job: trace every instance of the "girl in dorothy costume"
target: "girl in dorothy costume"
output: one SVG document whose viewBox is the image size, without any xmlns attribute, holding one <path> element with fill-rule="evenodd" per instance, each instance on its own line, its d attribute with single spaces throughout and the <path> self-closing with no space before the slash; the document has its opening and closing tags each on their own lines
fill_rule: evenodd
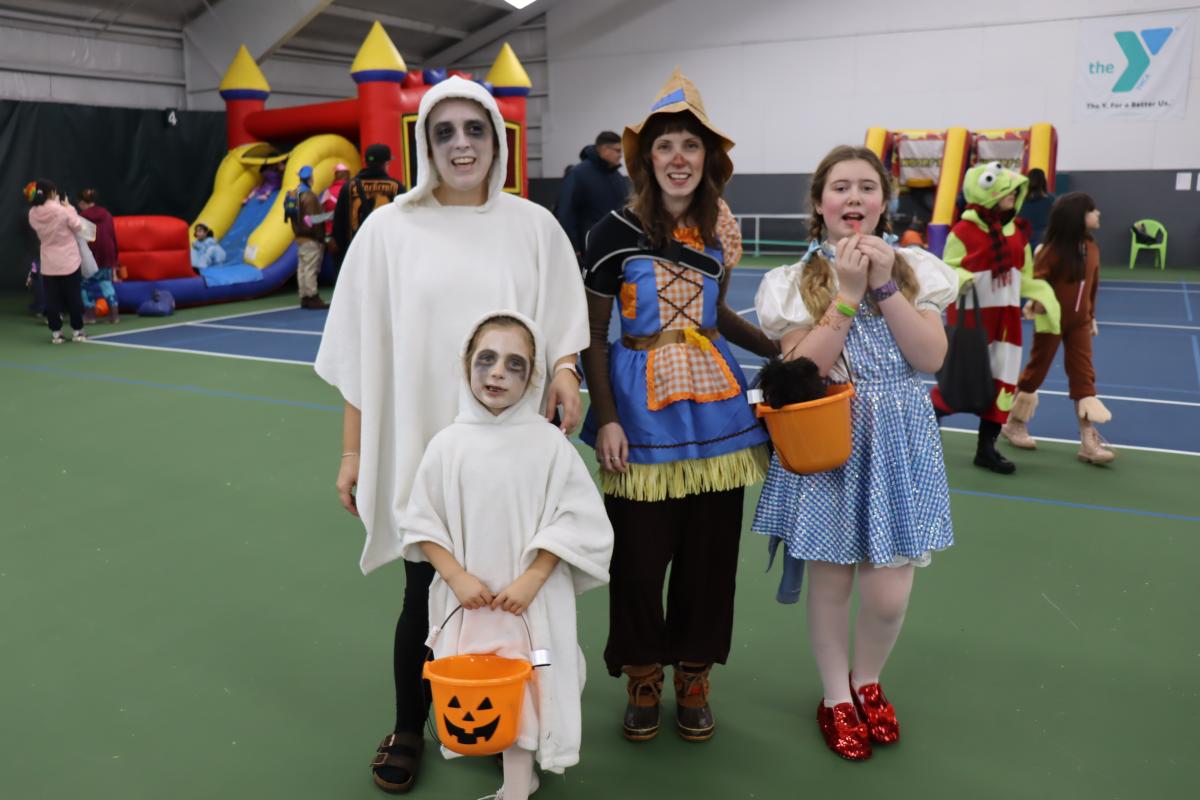
<svg viewBox="0 0 1200 800">
<path fill-rule="evenodd" d="M 833 381 L 853 380 L 857 394 L 852 401 L 852 452 L 846 464 L 828 472 L 803 475 L 788 472 L 773 458 L 755 515 L 753 530 L 771 537 L 771 550 L 783 543 L 787 561 L 779 599 L 796 602 L 802 565 L 809 571 L 808 630 L 824 688 L 816 717 L 828 747 L 850 761 L 870 758 L 872 743 L 892 743 L 900 737 L 895 711 L 880 687 L 880 674 L 901 630 L 916 567 L 930 564 L 931 553 L 953 544 L 947 482 L 936 417 L 918 373 L 938 370 L 948 348 L 940 313 L 956 297 L 957 277 L 942 261 L 918 247 L 895 250 L 886 239 L 889 224 L 884 213 L 891 190 L 887 173 L 875 154 L 866 148 L 840 146 L 823 158 L 812 179 L 812 245 L 801 263 L 769 271 L 758 290 L 755 307 L 765 332 L 781 341 L 784 358 L 808 357 Z M 850 603 L 856 577 L 860 599 L 855 631 L 853 663 L 850 659 Z"/>
<path fill-rule="evenodd" d="M 763 356 L 778 353 L 777 346 L 723 303 L 731 270 L 741 258 L 740 230 L 720 195 L 733 170 L 727 152 L 734 143 L 709 122 L 696 87 L 676 70 L 660 92 L 646 120 L 623 131 L 623 150 L 634 188 L 630 206 L 605 217 L 588 234 L 584 268 L 592 342 L 582 357 L 592 402 L 581 438 L 596 449 L 606 509 L 615 533 L 610 592 L 610 631 L 604 657 L 611 676 L 629 676 L 623 734 L 634 742 L 656 736 L 665 665 L 674 666 L 677 732 L 687 740 L 702 741 L 712 737 L 716 725 L 708 701 L 710 668 L 728 657 L 732 634 L 733 604 L 744 487 L 762 479 L 766 464 L 766 436 L 746 403 L 744 378 L 730 350 L 729 340 Z M 607 337 L 613 304 L 619 302 L 620 335 L 610 344 Z M 665 616 L 661 597 L 668 564 L 671 570 Z"/>
</svg>

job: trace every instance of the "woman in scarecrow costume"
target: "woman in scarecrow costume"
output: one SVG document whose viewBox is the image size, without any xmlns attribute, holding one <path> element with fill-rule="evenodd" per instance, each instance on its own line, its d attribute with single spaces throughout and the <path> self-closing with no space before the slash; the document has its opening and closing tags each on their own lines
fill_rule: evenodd
<svg viewBox="0 0 1200 800">
<path fill-rule="evenodd" d="M 677 731 L 688 741 L 708 740 L 716 728 L 708 700 L 710 667 L 726 660 L 731 644 L 735 581 L 744 489 L 765 475 L 767 437 L 745 400 L 746 381 L 731 351 L 729 341 L 763 356 L 778 354 L 778 347 L 723 302 L 731 271 L 741 257 L 740 228 L 720 195 L 733 170 L 728 151 L 734 143 L 710 123 L 695 85 L 675 69 L 642 122 L 624 129 L 623 150 L 634 189 L 630 205 L 603 218 L 588 234 L 584 264 L 592 342 L 582 358 L 592 401 L 581 438 L 596 449 L 606 507 L 616 533 L 610 592 L 610 632 L 604 656 L 611 676 L 629 676 L 624 732 L 629 740 L 645 741 L 657 735 L 664 666 L 674 665 Z M 606 339 L 613 304 L 619 301 L 620 335 L 610 344 Z M 668 564 L 671 571 L 665 616 L 662 605 L 663 586 Z"/>
<path fill-rule="evenodd" d="M 402 556 L 398 516 L 406 507 L 417 467 L 430 439 L 456 417 L 459 380 L 454 365 L 463 332 L 483 314 L 499 307 L 515 309 L 537 323 L 545 336 L 546 391 L 536 399 L 551 417 L 560 404 L 564 430 L 576 425 L 582 409 L 574 360 L 587 342 L 586 303 L 572 244 L 551 213 L 534 203 L 503 191 L 508 156 L 503 120 L 493 96 L 480 84 L 453 76 L 431 88 L 421 100 L 416 127 L 417 185 L 370 215 L 347 250 L 315 364 L 316 373 L 339 390 L 344 399 L 342 460 L 336 484 L 343 507 L 362 520 L 367 536 L 359 567 L 366 574 Z M 375 782 L 386 791 L 405 792 L 413 787 L 423 752 L 428 697 L 421 694 L 421 672 L 426 652 L 429 586 L 435 573 L 430 564 L 405 562 L 404 606 L 395 630 L 394 670 L 397 715 L 394 730 L 381 742 L 372 767 Z"/>
<path fill-rule="evenodd" d="M 1033 277 L 1033 260 L 1025 232 L 1014 221 L 1028 190 L 1028 179 L 995 161 L 970 168 L 964 177 L 963 192 L 968 205 L 948 237 L 942 257 L 945 263 L 955 268 L 959 278 L 960 303 L 947 309 L 947 323 L 955 325 L 958 311 L 972 308 L 969 294 L 963 294 L 973 286 L 977 294 L 989 343 L 989 360 L 996 393 L 992 407 L 981 415 L 974 464 L 1001 474 L 1013 474 L 1016 466 L 997 451 L 994 444 L 1011 410 L 1022 357 L 1021 297 L 1039 301 L 1044 311 L 1039 315 L 1038 330 L 1058 331 L 1059 305 L 1048 282 Z M 935 386 L 931 397 L 939 418 L 954 412 Z M 967 313 L 966 326 L 974 327 L 974 313 Z"/>
<path fill-rule="evenodd" d="M 525 696 L 515 751 L 505 753 L 505 798 L 527 795 L 534 753 L 543 770 L 559 773 L 578 762 L 581 737 L 580 699 L 586 669 L 576 634 L 575 594 L 606 584 L 613 534 L 595 485 L 574 445 L 539 414 L 545 379 L 545 340 L 535 322 L 513 310 L 490 312 L 470 328 L 459 363 L 458 417 L 431 440 L 418 468 L 408 506 L 400 520 L 405 560 L 434 563 L 440 572 L 430 588 L 429 625 L 443 626 L 432 645 L 434 657 L 489 653 L 533 662 L 532 649 L 549 649 L 552 663 L 539 669 Z"/>
</svg>

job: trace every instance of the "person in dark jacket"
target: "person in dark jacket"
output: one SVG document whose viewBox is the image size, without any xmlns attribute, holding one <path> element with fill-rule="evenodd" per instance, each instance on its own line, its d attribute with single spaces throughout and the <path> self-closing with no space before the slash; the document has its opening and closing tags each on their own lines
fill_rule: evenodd
<svg viewBox="0 0 1200 800">
<path fill-rule="evenodd" d="M 623 208 L 628 200 L 630 185 L 628 178 L 620 173 L 622 151 L 621 138 L 615 132 L 605 131 L 596 136 L 595 144 L 584 147 L 580 154 L 580 162 L 571 169 L 563 181 L 555 211 L 557 218 L 567 233 L 578 256 L 584 252 L 587 233 L 599 220 L 612 210 Z"/>
<path fill-rule="evenodd" d="M 295 189 L 296 210 L 291 222 L 298 249 L 297 281 L 301 308 L 316 310 L 328 308 L 328 304 L 319 296 L 317 280 L 324 254 L 324 226 L 321 222 L 311 223 L 311 218 L 321 213 L 320 203 L 312 188 L 313 171 L 311 166 L 305 164 L 299 171 L 300 185 Z"/>
<path fill-rule="evenodd" d="M 1048 191 L 1047 176 L 1041 168 L 1033 168 L 1027 174 L 1029 191 L 1021 210 L 1020 217 L 1025 219 L 1029 223 L 1030 229 L 1028 237 L 1031 249 L 1035 251 L 1041 242 L 1048 224 L 1050 211 L 1056 199 L 1056 195 Z"/>
<path fill-rule="evenodd" d="M 113 282 L 118 262 L 118 249 L 113 218 L 110 212 L 98 203 L 98 194 L 95 188 L 86 188 L 80 192 L 78 204 L 79 215 L 93 223 L 97 229 L 94 241 L 88 243 L 98 268 L 97 273 L 82 281 L 83 300 L 85 307 L 85 323 L 95 322 L 96 308 L 96 295 L 102 296 L 108 307 L 108 321 L 116 324 L 119 320 L 118 301 Z"/>
<path fill-rule="evenodd" d="M 377 143 L 368 146 L 364 153 L 364 167 L 351 179 L 347 181 L 339 194 L 334 213 L 332 235 L 337 247 L 339 259 L 343 257 L 361 224 L 376 207 L 391 202 L 402 190 L 401 183 L 387 174 L 387 166 L 391 159 L 391 151 L 387 145 Z"/>
</svg>

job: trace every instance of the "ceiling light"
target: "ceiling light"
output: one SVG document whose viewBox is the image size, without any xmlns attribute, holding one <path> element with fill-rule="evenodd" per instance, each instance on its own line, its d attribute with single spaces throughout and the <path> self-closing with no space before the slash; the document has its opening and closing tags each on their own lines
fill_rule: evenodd
<svg viewBox="0 0 1200 800">
<path fill-rule="evenodd" d="M 534 0 L 505 0 L 506 3 L 512 6 L 517 9 L 522 9 L 536 1 Z"/>
</svg>

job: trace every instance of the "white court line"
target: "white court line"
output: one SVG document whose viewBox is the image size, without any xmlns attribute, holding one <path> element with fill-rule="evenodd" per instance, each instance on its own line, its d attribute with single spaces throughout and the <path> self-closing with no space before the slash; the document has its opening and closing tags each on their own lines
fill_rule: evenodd
<svg viewBox="0 0 1200 800">
<path fill-rule="evenodd" d="M 274 333 L 294 335 L 322 336 L 322 332 L 316 331 L 304 331 L 285 329 L 268 328 L 247 326 L 231 325 L 203 322 L 197 322 L 192 325 L 199 327 L 218 329 L 247 331 L 259 333 Z"/>
<path fill-rule="evenodd" d="M 282 308 L 245 312 L 208 318 L 170 323 L 162 325 L 140 328 L 133 330 L 115 331 L 88 337 L 91 342 L 117 336 L 148 331 L 155 331 L 209 322 L 214 322 L 286 311 L 295 310 L 300 306 L 288 306 Z"/>
<path fill-rule="evenodd" d="M 1102 326 L 1111 326 L 1162 329 L 1182 330 L 1189 331 L 1200 331 L 1200 326 L 1142 323 L 1120 322 L 1112 322 L 1100 320 L 1098 324 Z"/>
<path fill-rule="evenodd" d="M 747 314 L 747 313 L 755 311 L 755 307 L 746 308 L 746 309 L 735 311 L 740 316 Z"/>
<path fill-rule="evenodd" d="M 1103 400 L 1152 404 L 1158 404 L 1188 407 L 1200 407 L 1200 402 L 1180 401 L 1122 396 L 1104 395 L 1096 395 Z M 1054 390 L 1039 389 L 1037 394 L 1044 394 L 1054 396 L 1069 397 L 1069 392 Z M 936 385 L 936 381 L 930 380 L 922 380 L 923 384 L 930 386 Z"/>
<path fill-rule="evenodd" d="M 1156 404 L 1200 408 L 1200 402 L 1180 401 L 1122 396 L 1104 395 L 1098 395 L 1102 400 L 1149 404 Z M 1054 396 L 1068 397 L 1069 393 L 1064 391 L 1040 389 L 1037 393 Z M 761 370 L 761 366 L 739 364 L 743 371 L 756 371 Z M 922 380 L 923 384 L 929 386 L 937 385 L 935 380 Z"/>
<path fill-rule="evenodd" d="M 1113 449 L 1193 456 L 1200 456 L 1200 452 L 1149 447 L 1123 444 L 1115 442 L 1108 442 Z M 1039 441 L 1072 444 L 1079 444 L 1079 439 L 1069 439 L 1040 436 L 1034 437 Z M 941 431 L 966 434 L 978 437 L 978 430 L 946 427 L 942 427 Z"/>
<path fill-rule="evenodd" d="M 1192 293 L 1200 293 L 1200 288 L 1193 290 L 1174 288 L 1150 288 L 1113 286 L 1111 283 L 1099 285 L 1099 291 L 1114 291 L 1129 292 L 1152 293 L 1174 293 L 1186 295 Z"/>
<path fill-rule="evenodd" d="M 100 341 L 94 337 L 89 337 L 90 342 L 103 345 L 136 349 L 150 350 L 174 353 L 183 353 L 251 361 L 297 365 L 311 367 L 314 362 L 286 359 L 254 356 L 170 347 L 157 346 L 113 341 Z"/>
</svg>

